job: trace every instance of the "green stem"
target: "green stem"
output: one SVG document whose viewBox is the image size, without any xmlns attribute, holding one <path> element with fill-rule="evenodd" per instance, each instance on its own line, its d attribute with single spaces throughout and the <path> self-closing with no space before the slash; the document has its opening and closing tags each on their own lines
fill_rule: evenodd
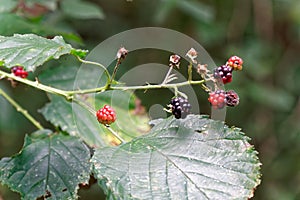
<svg viewBox="0 0 300 200">
<path fill-rule="evenodd" d="M 39 122 L 32 117 L 28 112 L 28 111 L 24 109 L 6 93 L 0 88 L 0 95 L 2 95 L 9 103 L 15 107 L 17 111 L 21 113 L 34 125 L 39 129 L 42 130 L 44 129 Z"/>
<path fill-rule="evenodd" d="M 118 133 L 117 133 L 112 129 L 111 128 L 109 125 L 106 125 L 106 127 L 118 140 L 122 143 L 126 143 L 126 142 L 123 138 L 118 135 Z"/>
<path fill-rule="evenodd" d="M 192 81 L 192 64 L 194 63 L 190 62 L 188 66 L 188 80 L 189 82 Z"/>
<path fill-rule="evenodd" d="M 118 68 L 121 63 L 121 59 L 119 58 L 117 61 L 115 66 L 113 72 L 109 85 L 111 85 L 115 78 Z"/>
<path fill-rule="evenodd" d="M 205 81 L 206 80 L 201 80 L 199 81 L 187 81 L 179 83 L 167 84 L 152 85 L 138 86 L 112 86 L 111 89 L 116 90 L 141 90 L 156 89 L 169 88 L 173 88 L 180 87 L 188 85 L 200 85 L 204 83 Z"/>
<path fill-rule="evenodd" d="M 72 100 L 75 94 L 81 94 L 94 93 L 106 91 L 109 87 L 106 85 L 102 87 L 89 89 L 82 90 L 68 91 L 62 90 L 55 88 L 42 84 L 37 81 L 33 81 L 26 79 L 21 78 L 16 76 L 12 74 L 10 74 L 0 70 L 0 75 L 2 75 L 5 79 L 5 77 L 10 78 L 17 81 L 33 87 L 42 90 L 46 92 L 63 96 L 68 100 Z M 119 90 L 143 90 L 154 89 L 171 88 L 180 87 L 188 85 L 195 85 L 202 84 L 206 81 L 205 80 L 195 81 L 190 80 L 192 81 L 187 81 L 179 83 L 167 84 L 152 85 L 138 86 L 111 86 L 110 89 Z"/>
<path fill-rule="evenodd" d="M 86 64 L 89 64 L 98 66 L 103 69 L 107 77 L 107 83 L 110 83 L 112 79 L 111 78 L 109 73 L 106 67 L 103 65 L 99 63 L 91 61 L 84 60 L 82 59 L 78 56 L 76 56 L 79 61 Z"/>
<path fill-rule="evenodd" d="M 25 84 L 43 91 L 54 94 L 59 95 L 64 97 L 68 100 L 72 100 L 75 94 L 82 94 L 93 93 L 102 92 L 106 90 L 108 86 L 106 85 L 102 87 L 89 89 L 81 90 L 70 91 L 62 90 L 45 85 L 40 83 L 36 80 L 37 81 L 33 81 L 26 79 L 21 78 L 14 75 L 0 70 L 0 75 L 5 78 L 9 78 L 14 80 Z"/>
</svg>

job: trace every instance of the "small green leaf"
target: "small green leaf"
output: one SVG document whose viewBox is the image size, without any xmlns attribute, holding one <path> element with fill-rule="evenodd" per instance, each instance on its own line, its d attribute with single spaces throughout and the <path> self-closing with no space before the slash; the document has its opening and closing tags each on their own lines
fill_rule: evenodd
<svg viewBox="0 0 300 200">
<path fill-rule="evenodd" d="M 253 196 L 253 190 L 260 182 L 260 164 L 256 152 L 248 142 L 248 138 L 237 128 L 229 128 L 221 122 L 202 117 L 198 115 L 190 115 L 185 119 L 174 119 L 173 117 L 166 119 L 153 121 L 155 125 L 148 135 L 142 136 L 117 147 L 108 147 L 96 150 L 92 160 L 94 167 L 94 173 L 99 180 L 99 184 L 104 190 L 108 196 L 108 199 L 247 199 Z"/>
<path fill-rule="evenodd" d="M 41 65 L 48 60 L 53 58 L 58 59 L 62 55 L 70 53 L 72 49 L 71 45 L 65 43 L 61 36 L 57 36 L 52 39 L 48 39 L 32 34 L 27 34 L 23 35 L 15 34 L 14 36 L 8 37 L 0 36 L 0 60 L 4 61 L 6 67 L 10 68 L 16 65 L 22 65 L 26 70 L 31 71 L 35 70 L 36 67 Z"/>
<path fill-rule="evenodd" d="M 64 13 L 74 18 L 81 19 L 95 19 L 93 18 L 100 19 L 104 19 L 104 15 L 102 10 L 100 7 L 93 3 L 84 1 L 76 0 L 65 0 L 61 2 L 61 8 Z"/>
<path fill-rule="evenodd" d="M 22 199 L 35 199 L 42 196 L 48 196 L 48 199 L 76 199 L 77 197 L 78 184 L 88 182 L 90 175 L 90 151 L 81 141 L 74 137 L 61 135 L 60 134 L 48 135 L 50 131 L 43 130 L 38 133 L 34 133 L 34 136 L 25 136 L 25 143 L 21 152 L 14 156 L 9 158 L 2 158 L 0 161 L 0 180 L 2 184 L 7 184 L 12 190 L 21 194 Z"/>
<path fill-rule="evenodd" d="M 84 58 L 88 52 L 87 50 L 76 49 L 72 49 L 71 52 L 72 55 L 80 57 L 80 58 Z"/>
</svg>

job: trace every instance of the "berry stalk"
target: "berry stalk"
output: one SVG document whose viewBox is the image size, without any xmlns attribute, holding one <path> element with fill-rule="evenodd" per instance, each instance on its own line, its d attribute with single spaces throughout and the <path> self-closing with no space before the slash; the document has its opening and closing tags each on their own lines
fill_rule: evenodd
<svg viewBox="0 0 300 200">
<path fill-rule="evenodd" d="M 17 111 L 21 113 L 35 126 L 40 130 L 43 130 L 44 129 L 39 122 L 32 117 L 28 112 L 28 111 L 24 109 L 15 101 L 6 93 L 0 88 L 0 95 L 2 95 L 11 105 L 15 107 Z"/>
<path fill-rule="evenodd" d="M 114 136 L 115 137 L 120 141 L 120 142 L 124 144 L 125 143 L 127 142 L 121 137 L 120 137 L 118 133 L 117 133 L 112 129 L 111 128 L 109 125 L 105 125 L 108 131 L 109 130 Z"/>
<path fill-rule="evenodd" d="M 89 64 L 97 66 L 103 69 L 107 78 L 107 86 L 111 81 L 112 79 L 106 67 L 103 65 L 99 63 L 91 61 L 84 60 L 82 59 L 78 56 L 75 57 L 81 62 L 87 64 Z"/>
</svg>

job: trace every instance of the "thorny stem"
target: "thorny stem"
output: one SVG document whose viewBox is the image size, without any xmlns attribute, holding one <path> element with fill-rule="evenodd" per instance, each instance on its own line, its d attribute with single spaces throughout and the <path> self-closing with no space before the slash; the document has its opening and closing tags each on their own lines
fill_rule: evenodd
<svg viewBox="0 0 300 200">
<path fill-rule="evenodd" d="M 141 90 L 156 89 L 169 88 L 173 88 L 180 87 L 188 85 L 202 85 L 205 81 L 206 80 L 202 80 L 198 81 L 187 81 L 178 83 L 168 84 L 151 85 L 137 86 L 112 86 L 111 89 L 116 90 Z"/>
<path fill-rule="evenodd" d="M 121 137 L 120 137 L 118 133 L 117 133 L 112 129 L 111 128 L 109 125 L 106 125 L 106 127 L 118 140 L 122 143 L 126 143 L 126 141 Z"/>
<path fill-rule="evenodd" d="M 28 111 L 24 109 L 15 101 L 6 93 L 0 88 L 0 95 L 2 95 L 9 103 L 15 107 L 17 111 L 21 113 L 34 125 L 40 130 L 43 130 L 44 129 L 39 122 L 32 117 L 28 112 Z"/>
<path fill-rule="evenodd" d="M 4 78 L 6 77 L 28 85 L 46 92 L 63 96 L 68 100 L 72 100 L 73 99 L 75 94 L 79 94 L 96 93 L 106 91 L 109 87 L 106 85 L 102 87 L 89 89 L 82 90 L 78 90 L 70 91 L 62 90 L 49 86 L 42 84 L 37 81 L 33 81 L 26 79 L 21 78 L 16 76 L 12 74 L 10 74 L 0 70 L 0 76 L 1 74 Z M 117 90 L 145 90 L 152 89 L 173 88 L 189 85 L 201 85 L 203 88 L 203 82 L 204 84 L 205 80 L 195 81 L 190 80 L 192 81 L 187 81 L 178 83 L 168 84 L 151 85 L 137 86 L 111 86 L 110 89 Z"/>
</svg>

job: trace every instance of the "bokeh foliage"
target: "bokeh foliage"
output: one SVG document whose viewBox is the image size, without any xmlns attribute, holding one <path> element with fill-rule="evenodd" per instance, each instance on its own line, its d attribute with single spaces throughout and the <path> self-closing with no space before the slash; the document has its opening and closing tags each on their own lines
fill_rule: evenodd
<svg viewBox="0 0 300 200">
<path fill-rule="evenodd" d="M 233 82 L 225 88 L 233 88 L 240 94 L 241 104 L 235 109 L 228 109 L 226 121 L 230 124 L 242 127 L 244 132 L 253 139 L 252 143 L 260 153 L 259 156 L 262 163 L 262 183 L 257 189 L 254 199 L 300 199 L 300 193 L 300 102 L 299 98 L 300 90 L 300 16 L 299 12 L 300 2 L 296 0 L 242 0 L 230 0 L 226 1 L 216 0 L 155 0 L 151 1 L 143 0 L 128 1 L 124 0 L 94 0 L 79 9 L 83 13 L 87 13 L 88 5 L 93 5 L 93 11 L 90 16 L 82 15 L 74 15 L 66 4 L 71 3 L 73 7 L 78 2 L 66 1 L 58 5 L 56 0 L 43 1 L 35 0 L 16 1 L 6 0 L 0 6 L 0 35 L 10 36 L 16 33 L 33 33 L 50 38 L 56 35 L 62 35 L 64 39 L 76 46 L 91 49 L 108 37 L 131 28 L 150 26 L 157 26 L 174 29 L 190 36 L 199 42 L 210 54 L 217 65 L 222 64 L 229 56 L 236 54 L 244 59 L 245 66 L 243 72 L 235 76 Z M 35 128 L 9 105 L 4 99 L 0 98 L 1 111 L 0 116 L 0 157 L 9 156 L 19 151 L 23 142 L 24 134 L 32 132 Z M 45 104 L 47 97 L 42 93 L 21 85 L 12 89 L 8 82 L 1 81 L 0 85 L 12 96 L 46 125 L 47 124 L 37 110 Z M 124 73 L 133 66 L 150 62 L 158 62 L 166 64 L 170 52 L 151 51 L 133 52 L 123 64 L 119 74 Z M 200 109 L 202 113 L 209 113 L 210 109 L 206 99 L 205 93 L 199 92 Z M 140 97 L 144 105 L 149 108 L 154 102 L 149 93 Z M 1 195 L 6 199 L 18 199 L 19 197 L 8 192 L 6 188 L 1 188 Z M 166 105 L 173 94 L 161 92 L 161 105 Z M 62 61 L 46 63 L 45 68 L 56 66 Z M 36 96 L 35 101 L 28 98 L 29 94 Z M 75 62 L 67 58 L 65 62 Z M 38 75 L 38 70 L 31 78 Z M 83 200 L 87 194 L 83 193 Z M 185 74 L 183 67 L 181 71 Z"/>
</svg>

